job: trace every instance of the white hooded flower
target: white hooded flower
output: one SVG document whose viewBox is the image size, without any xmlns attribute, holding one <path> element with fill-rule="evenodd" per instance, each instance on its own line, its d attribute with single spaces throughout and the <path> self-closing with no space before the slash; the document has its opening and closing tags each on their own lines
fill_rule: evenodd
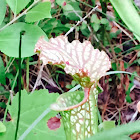
<svg viewBox="0 0 140 140">
<path fill-rule="evenodd" d="M 105 72 L 111 68 L 111 63 L 107 54 L 103 51 L 100 52 L 98 49 L 94 49 L 90 42 L 88 41 L 84 41 L 82 44 L 80 41 L 76 40 L 72 41 L 74 42 L 69 43 L 67 37 L 63 36 L 58 36 L 58 37 L 49 39 L 49 42 L 45 41 L 44 38 L 40 38 L 37 43 L 35 48 L 35 52 L 40 51 L 40 58 L 43 62 L 44 65 L 49 63 L 56 64 L 65 64 L 65 68 L 64 69 L 66 73 L 73 75 L 77 74 L 81 77 L 89 77 L 91 82 L 97 81 L 98 80 L 107 73 Z"/>
</svg>

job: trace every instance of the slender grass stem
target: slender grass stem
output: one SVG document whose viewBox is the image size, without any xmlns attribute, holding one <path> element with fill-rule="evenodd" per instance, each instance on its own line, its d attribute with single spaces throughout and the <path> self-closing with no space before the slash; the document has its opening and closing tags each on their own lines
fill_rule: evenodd
<svg viewBox="0 0 140 140">
<path fill-rule="evenodd" d="M 5 68 L 5 72 L 6 71 L 13 60 L 13 58 L 11 56 L 10 59 L 7 63 Z"/>
<path fill-rule="evenodd" d="M 9 70 L 15 59 L 16 58 L 11 58 L 7 65 L 5 69 L 6 70 L 5 72 L 6 74 Z"/>
<path fill-rule="evenodd" d="M 26 60 L 26 88 L 29 93 L 29 56 Z"/>
<path fill-rule="evenodd" d="M 8 99 L 7 105 L 4 116 L 3 122 L 4 124 L 6 119 L 8 108 L 9 103 L 10 104 L 11 99 L 10 95 Z M 12 86 L 11 91 L 13 91 L 16 83 L 19 72 L 19 70 L 17 70 L 17 72 Z M 22 59 L 21 63 L 22 63 L 24 59 Z"/>
</svg>

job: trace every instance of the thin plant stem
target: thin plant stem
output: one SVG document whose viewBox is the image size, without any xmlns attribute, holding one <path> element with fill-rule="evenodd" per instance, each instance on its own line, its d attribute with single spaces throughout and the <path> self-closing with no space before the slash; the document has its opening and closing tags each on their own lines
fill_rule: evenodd
<svg viewBox="0 0 140 140">
<path fill-rule="evenodd" d="M 6 70 L 5 73 L 7 73 L 8 72 L 10 67 L 15 59 L 16 58 L 10 58 L 10 60 L 7 65 L 5 69 Z"/>
<path fill-rule="evenodd" d="M 123 32 L 133 41 L 135 45 L 139 45 L 138 44 L 135 40 L 136 39 L 132 39 L 134 38 L 125 30 L 118 24 L 114 21 L 113 20 L 113 24 L 116 26 Z"/>
<path fill-rule="evenodd" d="M 6 65 L 5 70 L 6 72 L 9 66 L 10 65 L 11 65 L 12 60 L 13 62 L 13 58 L 11 56 L 7 64 Z"/>
<path fill-rule="evenodd" d="M 9 96 L 6 109 L 4 115 L 3 122 L 4 124 L 6 119 L 8 108 L 9 103 L 10 105 L 11 97 L 10 96 Z M 16 83 L 19 72 L 19 70 L 17 70 L 17 72 L 12 86 L 11 91 L 13 91 L 15 86 L 15 82 Z M 22 63 L 24 59 L 22 59 L 21 63 Z"/>
<path fill-rule="evenodd" d="M 43 64 L 40 68 L 37 78 L 37 79 L 33 88 L 31 92 L 32 94 L 38 85 L 41 79 L 42 75 L 42 73 L 44 65 Z"/>
<path fill-rule="evenodd" d="M 29 93 L 29 56 L 26 60 L 26 88 Z"/>
<path fill-rule="evenodd" d="M 19 72 L 18 81 L 19 79 L 18 84 L 19 91 L 18 98 L 18 114 L 16 127 L 15 136 L 15 140 L 17 140 L 17 136 L 19 125 L 20 116 L 21 106 L 21 50 L 22 36 L 22 32 L 20 32 L 20 37 L 19 50 L 19 63 L 18 61 L 19 65 Z"/>
<path fill-rule="evenodd" d="M 118 125 L 122 124 L 121 123 L 121 114 L 120 110 L 118 110 L 119 114 Z"/>
</svg>

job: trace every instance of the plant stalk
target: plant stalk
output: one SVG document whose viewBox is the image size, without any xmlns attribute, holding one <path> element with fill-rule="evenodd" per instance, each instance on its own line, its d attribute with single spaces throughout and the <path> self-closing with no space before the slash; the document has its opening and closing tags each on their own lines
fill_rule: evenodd
<svg viewBox="0 0 140 140">
<path fill-rule="evenodd" d="M 26 60 L 26 89 L 29 93 L 29 56 Z"/>
<path fill-rule="evenodd" d="M 18 59 L 19 63 L 18 61 L 19 65 L 19 74 L 18 79 L 19 81 L 18 82 L 19 94 L 18 97 L 19 95 L 18 100 L 18 114 L 16 127 L 15 136 L 15 140 L 17 140 L 17 137 L 19 125 L 20 116 L 21 106 L 21 49 L 22 37 L 22 33 L 24 32 L 20 32 L 20 37 L 19 50 L 19 61 Z"/>
</svg>

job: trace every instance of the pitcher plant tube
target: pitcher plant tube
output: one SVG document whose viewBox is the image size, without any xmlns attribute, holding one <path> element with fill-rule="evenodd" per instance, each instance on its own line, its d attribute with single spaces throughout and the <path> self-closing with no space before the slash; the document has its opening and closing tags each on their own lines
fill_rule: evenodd
<svg viewBox="0 0 140 140">
<path fill-rule="evenodd" d="M 83 43 L 77 40 L 75 40 L 70 43 L 66 36 L 59 36 L 55 38 L 51 38 L 48 43 L 42 36 L 37 42 L 35 48 L 35 52 L 38 52 L 40 60 L 42 60 L 43 64 L 44 65 L 48 64 L 61 65 L 66 73 L 72 75 L 75 80 L 77 80 L 82 87 L 84 92 L 80 91 L 74 92 L 68 92 L 61 95 L 59 97 L 55 103 L 51 105 L 51 109 L 56 111 L 60 111 L 61 113 L 67 140 L 83 140 L 88 137 L 97 133 L 98 131 L 98 110 L 97 106 L 98 88 L 98 82 L 101 77 L 105 75 L 107 71 L 111 68 L 111 63 L 108 56 L 104 51 L 100 51 L 94 48 L 89 41 L 83 41 Z"/>
</svg>

